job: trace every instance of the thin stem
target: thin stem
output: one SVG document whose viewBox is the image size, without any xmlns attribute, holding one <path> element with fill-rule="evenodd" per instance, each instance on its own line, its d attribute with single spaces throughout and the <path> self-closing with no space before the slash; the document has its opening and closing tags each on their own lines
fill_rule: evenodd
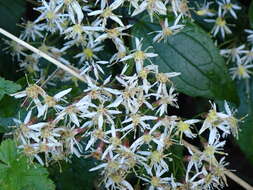
<svg viewBox="0 0 253 190">
<path fill-rule="evenodd" d="M 57 68 L 54 72 L 50 74 L 46 80 L 41 84 L 41 87 L 45 86 L 47 82 L 51 80 L 51 79 L 55 77 L 55 75 L 59 70 L 59 68 Z"/>
<path fill-rule="evenodd" d="M 74 76 L 84 82 L 86 82 L 86 79 L 77 72 L 71 68 L 63 64 L 54 58 L 53 58 L 40 50 L 34 47 L 22 40 L 13 35 L 5 30 L 1 28 L 0 29 L 0 33 L 1 33 L 7 37 L 15 41 L 21 45 L 44 58 L 50 62 L 54 64 L 60 68 Z"/>
<path fill-rule="evenodd" d="M 236 175 L 230 171 L 229 170 L 225 170 L 224 172 L 227 177 L 228 177 L 236 183 L 240 185 L 242 187 L 247 190 L 253 190 L 253 187 L 246 182 L 244 180 L 240 178 Z M 202 153 L 198 148 L 184 140 L 182 141 L 185 146 L 188 147 L 195 152 L 200 154 Z"/>
</svg>

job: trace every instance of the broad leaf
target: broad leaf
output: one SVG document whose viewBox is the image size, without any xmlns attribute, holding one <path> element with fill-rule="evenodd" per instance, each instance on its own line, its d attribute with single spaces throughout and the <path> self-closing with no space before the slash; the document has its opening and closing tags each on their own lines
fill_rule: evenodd
<svg viewBox="0 0 253 190">
<path fill-rule="evenodd" d="M 3 98 L 4 94 L 9 94 L 14 93 L 22 88 L 21 87 L 21 86 L 11 81 L 6 80 L 0 77 L 0 101 Z"/>
<path fill-rule="evenodd" d="M 23 189 L 30 190 L 53 190 L 54 186 L 53 182 L 48 178 L 48 174 L 47 170 L 38 164 L 31 164 L 30 160 L 26 157 L 17 151 L 14 141 L 10 140 L 6 140 L 1 143 L 0 149 L 0 184 L 1 190 L 25 190 Z"/>
<path fill-rule="evenodd" d="M 8 165 L 12 164 L 10 163 L 16 160 L 15 159 L 17 158 L 17 152 L 14 141 L 10 140 L 7 140 L 3 141 L 0 147 L 0 160 L 6 164 Z"/>
<path fill-rule="evenodd" d="M 229 75 L 223 59 L 219 54 L 218 50 L 213 43 L 209 36 L 200 28 L 196 25 L 192 24 L 188 24 L 182 31 L 175 35 L 170 36 L 167 42 L 153 43 L 153 38 L 155 34 L 148 34 L 153 31 L 157 31 L 161 29 L 157 24 L 147 22 L 140 19 L 133 29 L 132 34 L 140 38 L 143 37 L 144 49 L 151 45 L 153 51 L 159 55 L 153 59 L 152 59 L 155 64 L 159 65 L 160 72 L 169 72 L 174 71 L 182 73 L 179 77 L 172 78 L 178 90 L 190 96 L 200 96 L 213 99 L 228 100 L 238 103 L 238 99 L 235 87 Z"/>
</svg>

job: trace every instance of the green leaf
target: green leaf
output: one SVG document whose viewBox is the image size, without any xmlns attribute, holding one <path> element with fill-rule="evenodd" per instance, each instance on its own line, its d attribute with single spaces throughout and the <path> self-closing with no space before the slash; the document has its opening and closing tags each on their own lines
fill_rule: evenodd
<svg viewBox="0 0 253 190">
<path fill-rule="evenodd" d="M 1 14 L 0 21 L 0 27 L 1 27 L 9 31 L 9 32 L 16 33 L 17 31 L 17 23 L 20 19 L 25 10 L 25 1 L 23 0 L 1 0 L 0 3 L 0 10 Z"/>
<path fill-rule="evenodd" d="M 6 164 L 8 165 L 17 158 L 17 152 L 16 147 L 14 141 L 10 140 L 6 140 L 4 141 L 3 141 L 0 147 L 0 160 Z"/>
<path fill-rule="evenodd" d="M 4 78 L 0 77 L 0 101 L 3 98 L 4 94 L 9 94 L 14 93 L 22 88 L 21 87 L 21 86 L 11 81 L 5 80 Z"/>
<path fill-rule="evenodd" d="M 6 140 L 1 143 L 0 149 L 0 184 L 1 190 L 51 190 L 55 189 L 53 182 L 48 178 L 48 174 L 47 170 L 38 164 L 31 164 L 30 160 L 22 154 L 18 152 L 15 144 L 13 140 Z"/>
<path fill-rule="evenodd" d="M 137 24 L 133 27 L 132 34 L 140 38 L 143 37 L 143 42 L 144 48 L 151 46 L 153 51 L 159 55 L 153 59 L 152 59 L 155 64 L 159 65 L 160 72 L 169 72 L 173 71 L 182 73 L 181 75 L 172 79 L 176 85 L 176 87 L 179 91 L 191 96 L 198 96 L 215 99 L 223 100 L 227 100 L 238 103 L 238 98 L 236 92 L 235 86 L 229 75 L 223 59 L 219 54 L 218 50 L 209 37 L 201 28 L 193 24 L 189 24 L 180 32 L 172 36 L 170 36 L 167 42 L 153 43 L 154 34 L 150 36 L 149 32 L 157 31 L 161 29 L 159 25 L 142 20 L 139 20 Z"/>
</svg>

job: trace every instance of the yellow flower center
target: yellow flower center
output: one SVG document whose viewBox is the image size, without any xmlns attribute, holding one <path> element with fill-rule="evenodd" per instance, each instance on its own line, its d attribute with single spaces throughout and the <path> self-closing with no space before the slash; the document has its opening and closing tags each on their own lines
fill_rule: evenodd
<svg viewBox="0 0 253 190">
<path fill-rule="evenodd" d="M 113 28 L 115 29 L 109 29 L 105 31 L 108 33 L 108 34 L 110 38 L 115 38 L 119 36 L 120 34 L 120 33 L 117 28 Z"/>
<path fill-rule="evenodd" d="M 164 35 L 169 36 L 173 34 L 173 32 L 170 28 L 166 27 L 168 28 L 164 28 L 163 31 Z"/>
<path fill-rule="evenodd" d="M 88 57 L 86 58 L 91 59 L 93 56 L 94 55 L 92 49 L 88 48 L 85 48 L 83 51 L 83 53 Z"/>
<path fill-rule="evenodd" d="M 112 12 L 111 8 L 107 7 L 109 8 L 106 8 L 102 14 L 102 17 L 107 18 L 111 16 L 112 16 Z"/>
<path fill-rule="evenodd" d="M 146 144 L 150 144 L 148 143 L 152 140 L 152 136 L 149 134 L 144 134 L 143 136 L 143 140 Z"/>
<path fill-rule="evenodd" d="M 55 106 L 57 102 L 56 101 L 53 97 L 46 95 L 44 98 L 45 104 L 49 105 L 47 106 L 50 107 L 54 107 Z"/>
<path fill-rule="evenodd" d="M 25 90 L 28 97 L 33 98 L 37 98 L 39 94 L 43 94 L 43 89 L 35 84 L 33 85 L 32 85 L 26 88 L 26 90 Z"/>
<path fill-rule="evenodd" d="M 99 130 L 95 130 L 93 134 L 94 134 L 94 136 L 100 139 L 103 139 L 104 135 L 104 132 L 102 130 L 98 129 Z"/>
<path fill-rule="evenodd" d="M 209 9 L 203 9 L 196 11 L 196 14 L 200 16 L 203 16 L 207 14 L 208 10 Z"/>
<path fill-rule="evenodd" d="M 140 50 L 139 50 L 134 53 L 134 57 L 135 61 L 142 61 L 146 59 L 146 56 L 144 52 Z"/>
<path fill-rule="evenodd" d="M 30 156 L 36 153 L 35 149 L 31 146 L 29 145 L 24 145 L 24 147 L 23 151 L 25 155 Z"/>
<path fill-rule="evenodd" d="M 158 177 L 154 176 L 152 176 L 151 180 L 150 184 L 151 182 L 151 185 L 155 187 L 159 187 L 160 185 L 160 179 Z"/>
<path fill-rule="evenodd" d="M 181 120 L 178 124 L 179 131 L 183 132 L 186 131 L 190 130 L 190 128 L 189 124 L 186 123 L 182 121 Z"/>
<path fill-rule="evenodd" d="M 170 82 L 170 81 L 166 74 L 162 73 L 158 73 L 156 76 L 157 81 L 163 83 Z"/>
<path fill-rule="evenodd" d="M 219 26 L 224 27 L 226 24 L 226 22 L 224 18 L 220 17 L 219 16 L 216 20 L 216 24 Z"/>
<path fill-rule="evenodd" d="M 110 141 L 114 147 L 121 145 L 121 140 L 117 137 L 112 137 L 111 136 Z"/>
<path fill-rule="evenodd" d="M 46 15 L 46 18 L 49 20 L 53 20 L 55 17 L 55 15 L 53 11 L 48 11 Z"/>
<path fill-rule="evenodd" d="M 135 114 L 131 116 L 133 124 L 135 125 L 133 126 L 137 126 L 140 122 L 140 118 L 141 118 L 139 114 Z"/>
<path fill-rule="evenodd" d="M 82 26 L 79 24 L 75 24 L 73 27 L 73 31 L 76 33 L 81 34 L 83 31 Z"/>
<path fill-rule="evenodd" d="M 237 72 L 239 76 L 243 77 L 247 74 L 247 70 L 241 65 L 239 65 L 237 69 Z"/>
<path fill-rule="evenodd" d="M 153 163 L 157 163 L 161 161 L 163 157 L 163 153 L 158 151 L 153 151 L 150 156 L 152 164 Z"/>
<path fill-rule="evenodd" d="M 139 76 L 143 79 L 146 79 L 148 74 L 149 74 L 149 70 L 148 69 L 144 69 L 139 72 Z"/>
<path fill-rule="evenodd" d="M 227 4 L 226 5 L 225 3 L 224 8 L 228 10 L 231 9 L 232 9 L 233 5 L 230 3 Z"/>
<path fill-rule="evenodd" d="M 215 152 L 215 148 L 212 146 L 207 146 L 204 151 L 206 155 L 211 156 L 213 156 Z"/>
</svg>

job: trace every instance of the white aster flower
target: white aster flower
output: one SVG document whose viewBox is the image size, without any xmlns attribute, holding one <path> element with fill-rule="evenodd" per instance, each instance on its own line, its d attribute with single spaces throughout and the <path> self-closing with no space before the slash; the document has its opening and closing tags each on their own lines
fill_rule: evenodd
<svg viewBox="0 0 253 190">
<path fill-rule="evenodd" d="M 227 23 L 224 17 L 224 14 L 223 14 L 220 6 L 218 12 L 218 17 L 215 19 L 205 19 L 205 21 L 211 23 L 215 23 L 211 31 L 211 34 L 212 32 L 213 36 L 215 36 L 220 32 L 223 39 L 225 38 L 225 34 L 231 34 L 232 32 L 229 28 Z"/>
<path fill-rule="evenodd" d="M 250 78 L 250 74 L 252 74 L 252 70 L 251 72 L 250 69 L 253 68 L 253 64 L 245 63 L 239 63 L 237 64 L 236 65 L 236 66 L 229 69 L 230 72 L 232 76 L 232 79 L 234 79 L 238 78 L 239 80 L 242 79 L 248 79 Z"/>
<path fill-rule="evenodd" d="M 146 48 L 143 52 L 142 47 L 141 39 L 141 41 L 137 38 L 135 38 L 135 42 L 136 48 L 137 49 L 133 50 L 133 53 L 122 58 L 121 61 L 125 61 L 130 59 L 134 59 L 134 60 L 136 64 L 136 70 L 138 74 L 143 68 L 144 61 L 147 59 L 148 60 L 152 63 L 150 59 L 150 58 L 158 56 L 158 54 L 153 53 L 149 53 L 145 52 L 150 48 Z"/>
<path fill-rule="evenodd" d="M 151 21 L 152 23 L 153 21 L 153 17 L 154 13 L 156 13 L 162 15 L 166 15 L 167 13 L 166 3 L 160 0 L 151 0 L 153 1 L 148 0 L 144 0 L 134 11 L 132 14 L 132 16 L 135 16 L 146 10 L 148 11 Z"/>
<path fill-rule="evenodd" d="M 156 31 L 151 33 L 159 33 L 153 38 L 153 42 L 161 42 L 159 41 L 164 40 L 164 42 L 166 42 L 168 38 L 172 35 L 176 34 L 177 33 L 182 29 L 184 28 L 184 25 L 178 24 L 178 23 L 181 18 L 182 17 L 177 17 L 173 25 L 171 26 L 169 26 L 167 17 L 164 22 L 162 24 L 162 30 L 160 31 Z"/>
<path fill-rule="evenodd" d="M 224 16 L 228 11 L 236 20 L 237 18 L 237 16 L 235 12 L 236 10 L 240 10 L 241 8 L 241 7 L 235 4 L 231 3 L 231 0 L 219 0 L 218 2 L 219 6 L 223 9 Z"/>
</svg>

